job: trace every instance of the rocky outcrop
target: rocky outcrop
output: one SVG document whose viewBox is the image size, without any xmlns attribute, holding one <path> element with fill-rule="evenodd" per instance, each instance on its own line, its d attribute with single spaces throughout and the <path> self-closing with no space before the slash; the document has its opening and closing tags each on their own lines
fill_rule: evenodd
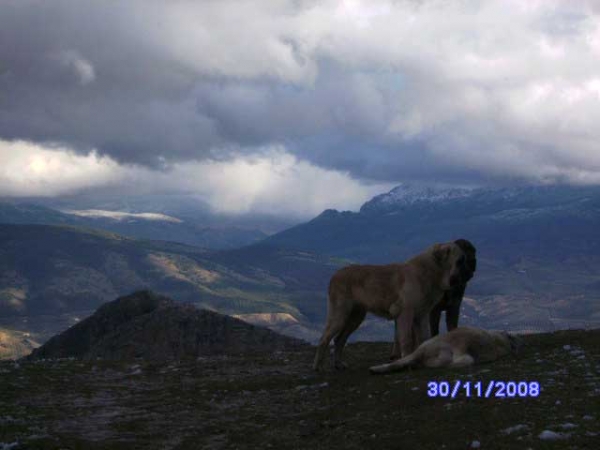
<svg viewBox="0 0 600 450">
<path fill-rule="evenodd" d="M 199 309 L 191 305 L 179 304 L 168 298 L 148 291 L 140 291 L 131 295 L 119 298 L 102 306 L 91 316 L 53 338 L 32 353 L 27 359 L 40 359 L 73 357 L 87 360 L 96 358 L 122 360 L 141 358 L 152 360 L 166 360 L 192 358 L 204 355 L 227 354 L 236 354 L 252 352 L 270 352 L 278 350 L 289 350 L 307 345 L 303 341 L 283 336 L 265 328 L 254 326 L 237 319 L 210 311 Z"/>
</svg>

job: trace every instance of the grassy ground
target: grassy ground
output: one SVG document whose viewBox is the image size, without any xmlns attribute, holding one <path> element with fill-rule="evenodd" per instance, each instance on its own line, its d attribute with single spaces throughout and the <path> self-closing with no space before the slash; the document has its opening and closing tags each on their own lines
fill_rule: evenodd
<svg viewBox="0 0 600 450">
<path fill-rule="evenodd" d="M 310 368 L 314 349 L 288 353 L 210 358 L 175 363 L 48 361 L 33 363 L 0 362 L 0 449 L 263 449 L 397 449 L 462 449 L 466 448 L 505 449 L 597 448 L 600 441 L 600 330 L 560 332 L 526 337 L 527 346 L 518 358 L 460 370 L 423 370 L 374 377 L 368 373 L 368 366 L 387 360 L 390 345 L 382 343 L 360 343 L 349 345 L 345 357 L 351 368 L 341 373 L 313 374 Z M 430 398 L 427 394 L 428 381 L 538 381 L 543 389 L 537 398 L 466 398 L 463 390 L 455 398 Z M 553 440 L 541 439 L 548 431 L 558 433 Z"/>
</svg>

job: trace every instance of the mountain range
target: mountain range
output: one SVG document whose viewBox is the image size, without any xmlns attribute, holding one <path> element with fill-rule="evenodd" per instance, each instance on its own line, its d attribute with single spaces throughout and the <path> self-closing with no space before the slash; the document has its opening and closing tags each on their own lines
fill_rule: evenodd
<svg viewBox="0 0 600 450">
<path fill-rule="evenodd" d="M 404 260 L 434 243 L 466 237 L 477 247 L 478 268 L 463 304 L 461 323 L 519 331 L 546 331 L 562 328 L 599 328 L 600 322 L 600 187 L 540 186 L 505 189 L 448 188 L 404 184 L 365 203 L 359 212 L 328 210 L 308 222 L 290 228 L 243 247 L 218 251 L 175 242 L 181 235 L 168 235 L 170 242 L 139 239 L 77 225 L 33 225 L 13 222 L 45 223 L 38 217 L 54 214 L 54 221 L 63 218 L 65 213 L 34 207 L 23 210 L 5 208 L 1 221 L 14 223 L 0 225 L 0 327 L 28 333 L 39 343 L 88 314 L 104 302 L 146 287 L 182 302 L 236 316 L 313 342 L 319 335 L 326 313 L 326 283 L 337 268 L 352 262 L 381 263 Z M 390 324 L 372 319 L 361 327 L 358 339 L 390 339 Z M 74 215 L 75 220 L 89 220 Z"/>
<path fill-rule="evenodd" d="M 36 204 L 10 201 L 0 202 L 0 223 L 26 224 L 67 225 L 108 231 L 130 237 L 142 239 L 175 241 L 204 248 L 219 249 L 235 248 L 253 243 L 261 240 L 268 235 L 258 228 L 244 227 L 233 224 L 225 224 L 213 223 L 209 226 L 200 218 L 188 217 L 182 218 L 160 212 L 150 212 L 138 209 L 128 210 L 96 209 L 73 209 L 65 208 L 60 210 Z"/>
</svg>

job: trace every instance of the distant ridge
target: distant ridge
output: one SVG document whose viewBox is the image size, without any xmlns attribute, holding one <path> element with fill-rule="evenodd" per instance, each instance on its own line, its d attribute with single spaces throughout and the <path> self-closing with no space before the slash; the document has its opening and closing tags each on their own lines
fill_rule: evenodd
<svg viewBox="0 0 600 450">
<path fill-rule="evenodd" d="M 386 193 L 378 195 L 365 203 L 360 209 L 360 213 L 381 212 L 392 211 L 403 206 L 408 206 L 420 203 L 431 203 L 442 202 L 471 196 L 475 191 L 475 189 L 463 188 L 447 188 L 439 186 L 429 186 L 407 183 L 402 183 Z"/>
<path fill-rule="evenodd" d="M 128 360 L 136 358 L 151 360 L 167 360 L 193 358 L 204 355 L 245 353 L 252 352 L 269 352 L 279 350 L 288 350 L 308 345 L 300 340 L 280 335 L 266 328 L 251 325 L 237 319 L 210 311 L 198 309 L 191 305 L 180 304 L 166 297 L 144 290 L 117 299 L 103 305 L 91 316 L 51 339 L 45 344 L 32 352 L 26 359 L 34 360 L 72 357 L 87 360 L 99 358 L 113 360 Z"/>
<path fill-rule="evenodd" d="M 96 208 L 72 208 L 64 207 L 59 210 L 35 204 L 5 201 L 0 198 L 0 224 L 68 225 L 86 228 L 99 229 L 137 239 L 173 241 L 210 249 L 229 249 L 251 244 L 265 238 L 266 234 L 258 229 L 225 224 L 206 224 L 202 218 L 186 218 L 151 210 L 147 211 L 125 211 Z"/>
</svg>

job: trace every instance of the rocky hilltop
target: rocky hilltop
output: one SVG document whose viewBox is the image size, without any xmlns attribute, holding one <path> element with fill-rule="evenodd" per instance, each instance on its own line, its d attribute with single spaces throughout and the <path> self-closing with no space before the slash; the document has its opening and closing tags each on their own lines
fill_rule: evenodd
<svg viewBox="0 0 600 450">
<path fill-rule="evenodd" d="M 216 354 L 237 354 L 251 352 L 269 352 L 277 350 L 289 350 L 307 345 L 301 341 L 280 335 L 266 328 L 254 326 L 232 317 L 178 303 L 168 298 L 146 290 L 122 297 L 103 305 L 91 316 L 51 339 L 47 343 L 35 350 L 27 359 L 34 360 L 72 357 L 85 360 L 95 359 L 126 360 L 136 358 L 151 360 L 176 360 Z"/>
</svg>

